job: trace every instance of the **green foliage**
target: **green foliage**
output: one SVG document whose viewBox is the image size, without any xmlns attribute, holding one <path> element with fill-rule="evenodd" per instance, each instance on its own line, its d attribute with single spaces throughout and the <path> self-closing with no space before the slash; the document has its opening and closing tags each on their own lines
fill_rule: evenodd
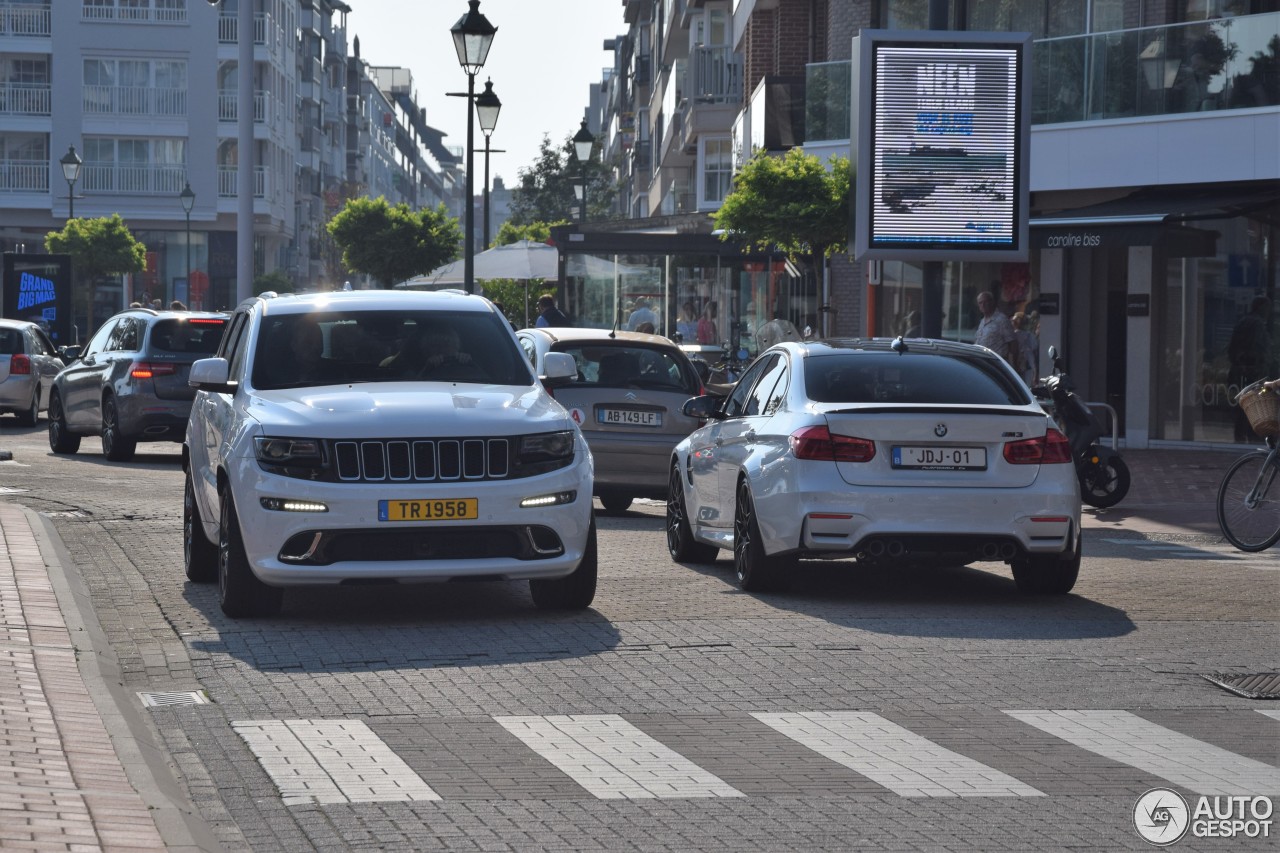
<svg viewBox="0 0 1280 853">
<path fill-rule="evenodd" d="M 132 236 L 119 213 L 108 217 L 93 219 L 81 218 L 68 220 L 62 231 L 51 231 L 45 237 L 45 249 L 51 253 L 70 255 L 75 274 L 91 281 L 103 275 L 140 272 L 145 269 L 146 247 Z"/>
<path fill-rule="evenodd" d="M 505 316 L 519 328 L 525 328 L 527 316 L 529 325 L 533 324 L 538 316 L 537 301 L 542 294 L 550 292 L 555 295 L 558 288 L 554 282 L 547 284 L 538 279 L 527 281 L 508 279 L 490 279 L 483 282 L 483 293 L 485 297 L 502 306 Z"/>
<path fill-rule="evenodd" d="M 47 232 L 45 240 L 45 249 L 52 254 L 66 254 L 70 256 L 73 276 L 88 285 L 85 291 L 86 306 L 85 315 L 92 325 L 97 283 L 100 276 L 141 272 L 146 266 L 146 246 L 134 238 L 118 213 L 107 217 L 69 219 L 61 231 Z"/>
<path fill-rule="evenodd" d="M 850 193 L 852 173 L 848 158 L 832 158 L 829 172 L 816 157 L 794 147 L 781 158 L 760 151 L 735 175 L 733 188 L 714 217 L 717 228 L 723 229 L 723 239 L 741 241 L 750 249 L 765 251 L 775 248 L 793 258 L 807 258 L 814 263 L 847 247 L 850 219 Z"/>
<path fill-rule="evenodd" d="M 546 243 L 550 238 L 550 229 L 555 226 L 567 224 L 569 220 L 561 220 L 553 222 L 534 221 L 526 224 L 517 224 L 509 219 L 502 224 L 494 241 L 494 246 L 508 245 L 522 240 Z"/>
<path fill-rule="evenodd" d="M 517 226 L 543 222 L 579 221 L 580 205 L 574 193 L 574 184 L 581 179 L 582 169 L 575 156 L 571 136 L 567 136 L 559 147 L 554 146 L 545 135 L 540 146 L 538 159 L 529 167 L 518 170 L 519 186 L 513 190 L 510 221 Z M 608 219 L 616 193 L 611 170 L 594 156 L 586 165 L 587 179 L 588 220 Z"/>
<path fill-rule="evenodd" d="M 348 200 L 344 207 L 328 224 L 327 229 L 342 253 L 343 264 L 351 271 L 370 275 L 386 288 L 416 275 L 426 273 L 458 257 L 462 232 L 456 219 L 448 216 L 443 205 L 435 210 L 414 211 L 405 203 L 390 206 L 384 197 L 375 199 L 359 198 Z"/>
<path fill-rule="evenodd" d="M 272 291 L 280 293 L 295 291 L 294 281 L 282 270 L 274 270 L 274 271 L 257 276 L 253 283 L 253 294 L 257 295 L 267 291 Z"/>
</svg>

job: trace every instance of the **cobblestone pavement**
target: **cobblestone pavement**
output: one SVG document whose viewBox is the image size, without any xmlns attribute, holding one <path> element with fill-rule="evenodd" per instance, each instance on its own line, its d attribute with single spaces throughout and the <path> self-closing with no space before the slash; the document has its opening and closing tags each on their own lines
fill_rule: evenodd
<svg viewBox="0 0 1280 853">
<path fill-rule="evenodd" d="M 1120 508 L 1086 512 L 1086 566 L 1073 596 L 1042 600 L 1016 595 L 1006 570 L 970 567 L 908 574 L 813 562 L 789 595 L 749 596 L 732 585 L 727 556 L 711 566 L 674 566 L 664 552 L 660 504 L 643 502 L 621 517 L 601 517 L 601 592 L 586 614 L 549 615 L 533 609 L 523 583 L 291 591 L 279 619 L 232 621 L 220 615 L 212 588 L 184 582 L 180 546 L 181 476 L 174 447 L 144 448 L 134 463 L 110 466 L 91 445 L 74 458 L 50 456 L 38 431 L 6 433 L 15 461 L 0 464 L 1 505 L 0 612 L 6 632 L 0 652 L 0 749 L 38 744 L 32 771 L 14 755 L 16 798 L 0 783 L 0 849 L 136 849 L 162 842 L 171 849 L 724 850 L 1140 849 L 1131 813 L 1142 792 L 1164 786 L 1192 800 L 1201 795 L 1280 795 L 1280 712 L 1211 685 L 1204 674 L 1274 671 L 1279 656 L 1280 550 L 1244 556 L 1222 542 L 1212 512 L 1216 482 L 1235 454 L 1205 451 L 1127 452 L 1135 486 Z M 209 697 L 209 704 L 142 707 L 137 693 L 188 693 Z M 1249 849 L 1260 841 L 1187 838 L 1180 849 Z"/>
</svg>

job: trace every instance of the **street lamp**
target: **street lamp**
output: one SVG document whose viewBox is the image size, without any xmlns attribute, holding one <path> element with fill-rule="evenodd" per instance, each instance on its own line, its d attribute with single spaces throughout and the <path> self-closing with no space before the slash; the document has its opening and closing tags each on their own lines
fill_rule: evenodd
<svg viewBox="0 0 1280 853">
<path fill-rule="evenodd" d="M 78 178 L 83 161 L 72 145 L 64 156 L 60 158 L 60 162 L 64 177 L 68 184 L 69 190 L 69 211 L 68 220 L 74 219 L 74 186 Z"/>
<path fill-rule="evenodd" d="M 587 120 L 584 118 L 578 131 L 572 139 L 576 157 L 581 171 L 581 204 L 580 221 L 585 222 L 587 210 L 587 165 L 590 159 L 595 140 L 588 127 Z"/>
<path fill-rule="evenodd" d="M 195 193 L 191 188 L 188 181 L 179 195 L 180 201 L 184 210 L 186 219 L 186 275 L 188 291 L 188 300 L 190 300 L 191 288 L 191 245 L 190 218 L 195 199 Z"/>
<path fill-rule="evenodd" d="M 464 286 L 467 293 L 474 293 L 474 143 L 475 77 L 479 70 L 485 63 L 496 29 L 478 10 L 480 0 L 469 0 L 469 11 L 457 21 L 451 30 L 459 63 L 468 77 L 467 102 L 466 178 L 465 182 L 466 196 L 464 250 Z"/>
<path fill-rule="evenodd" d="M 475 102 L 479 123 L 485 136 L 485 149 L 483 202 L 484 230 L 483 250 L 488 248 L 490 241 L 490 182 L 489 157 L 492 150 L 490 146 L 491 135 L 495 127 L 501 107 L 501 102 L 493 91 L 492 81 L 487 79 L 484 92 L 476 97 Z"/>
</svg>

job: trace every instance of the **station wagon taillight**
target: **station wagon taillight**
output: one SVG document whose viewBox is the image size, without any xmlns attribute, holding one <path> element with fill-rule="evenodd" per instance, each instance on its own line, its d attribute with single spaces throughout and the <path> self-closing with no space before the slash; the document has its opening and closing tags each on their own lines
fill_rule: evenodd
<svg viewBox="0 0 1280 853">
<path fill-rule="evenodd" d="M 789 437 L 791 450 L 796 459 L 862 463 L 870 461 L 875 455 L 875 444 L 872 440 L 842 435 L 831 435 L 827 426 L 810 426 L 797 431 Z"/>
<path fill-rule="evenodd" d="M 131 366 L 130 377 L 135 380 L 148 379 L 160 376 L 173 375 L 177 373 L 177 366 L 171 363 L 157 362 L 136 362 Z"/>
<path fill-rule="evenodd" d="M 1009 464 L 1047 464 L 1070 463 L 1072 459 L 1070 444 L 1065 435 L 1055 428 L 1049 428 L 1045 436 L 1009 442 L 1004 445 L 1003 456 Z"/>
<path fill-rule="evenodd" d="M 12 375 L 29 375 L 31 372 L 31 362 L 28 356 L 24 354 L 16 354 L 11 356 L 9 372 Z"/>
</svg>

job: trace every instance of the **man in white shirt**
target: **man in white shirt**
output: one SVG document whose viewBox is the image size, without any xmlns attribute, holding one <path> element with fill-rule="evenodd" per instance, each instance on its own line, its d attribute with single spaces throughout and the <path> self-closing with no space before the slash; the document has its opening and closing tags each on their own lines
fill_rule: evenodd
<svg viewBox="0 0 1280 853">
<path fill-rule="evenodd" d="M 1016 371 L 1020 369 L 1019 346 L 1013 325 L 1008 317 L 998 310 L 996 300 L 992 292 L 984 291 L 977 297 L 977 305 L 983 316 L 977 328 L 974 343 L 992 350 L 1005 359 Z"/>
<path fill-rule="evenodd" d="M 636 299 L 635 304 L 635 308 L 629 316 L 626 323 L 627 330 L 631 331 L 635 331 L 639 325 L 646 322 L 651 324 L 655 329 L 658 324 L 658 316 L 649 306 L 648 298 L 641 297 Z"/>
</svg>

